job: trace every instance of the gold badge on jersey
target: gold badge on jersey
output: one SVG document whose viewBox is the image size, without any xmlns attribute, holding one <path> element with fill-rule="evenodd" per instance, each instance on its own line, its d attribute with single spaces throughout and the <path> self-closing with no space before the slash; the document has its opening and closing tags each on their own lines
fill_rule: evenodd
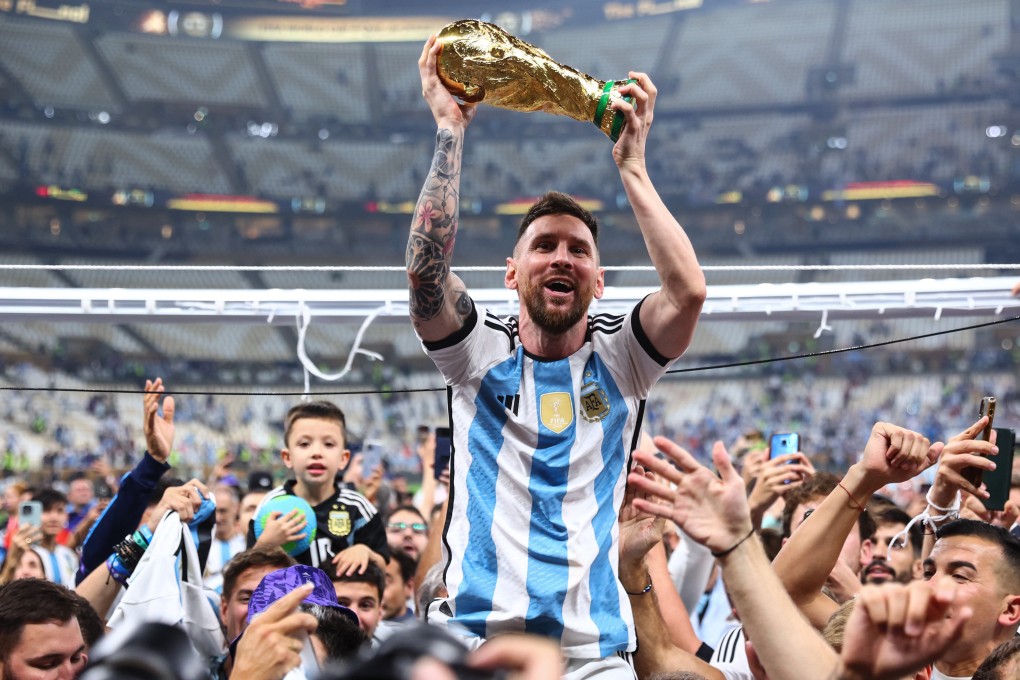
<svg viewBox="0 0 1020 680">
<path fill-rule="evenodd" d="M 328 517 L 328 531 L 335 536 L 340 537 L 346 536 L 351 533 L 352 528 L 350 516 L 348 511 L 330 511 Z"/>
<path fill-rule="evenodd" d="M 580 394 L 580 412 L 587 422 L 598 422 L 603 420 L 610 412 L 610 406 L 607 394 L 603 388 L 594 380 L 583 385 Z M 590 374 L 585 377 L 591 377 Z"/>
<path fill-rule="evenodd" d="M 553 432 L 559 434 L 569 427 L 573 422 L 573 412 L 571 396 L 566 392 L 554 392 L 541 395 L 540 402 L 540 416 L 542 424 Z"/>
</svg>

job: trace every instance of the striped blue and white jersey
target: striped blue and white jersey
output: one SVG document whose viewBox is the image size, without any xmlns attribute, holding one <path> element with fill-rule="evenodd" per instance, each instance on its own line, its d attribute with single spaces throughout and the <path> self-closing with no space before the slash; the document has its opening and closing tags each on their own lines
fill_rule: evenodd
<svg viewBox="0 0 1020 680">
<path fill-rule="evenodd" d="M 519 342 L 516 317 L 501 319 L 476 306 L 462 329 L 443 341 L 422 343 L 451 388 L 454 452 L 451 461 L 452 490 L 443 546 L 448 597 L 438 610 L 481 638 L 518 630 L 559 639 L 567 657 L 600 658 L 635 648 L 630 603 L 618 579 L 618 514 L 623 498 L 630 455 L 635 445 L 646 395 L 672 362 L 655 351 L 638 322 L 639 305 L 627 316 L 602 314 L 589 317 L 585 344 L 569 358 L 547 361 L 529 354 Z"/>
</svg>

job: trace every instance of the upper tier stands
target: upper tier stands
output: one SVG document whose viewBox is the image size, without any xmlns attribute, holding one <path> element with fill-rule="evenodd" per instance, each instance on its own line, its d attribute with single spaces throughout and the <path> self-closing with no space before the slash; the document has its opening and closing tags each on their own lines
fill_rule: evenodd
<svg viewBox="0 0 1020 680">
<path fill-rule="evenodd" d="M 884 0 L 856 0 L 851 3 L 842 61 L 855 69 L 852 83 L 841 85 L 841 96 L 849 99 L 943 93 L 957 91 L 979 90 L 991 84 L 995 78 L 994 56 L 1004 51 L 1009 44 L 1010 4 L 1008 0 L 985 0 L 961 3 L 954 0 L 899 0 L 893 5 Z"/>
<path fill-rule="evenodd" d="M 88 39 L 69 24 L 18 18 L 0 14 L 0 61 L 6 70 L 16 75 L 20 83 L 40 108 L 47 106 L 113 112 L 121 111 L 121 107 L 100 74 L 99 69 L 82 43 Z"/>
<path fill-rule="evenodd" d="M 672 87 L 660 88 L 660 100 L 664 109 L 685 109 L 726 106 L 733 108 L 804 101 L 809 69 L 823 65 L 833 25 L 834 3 L 814 0 L 792 0 L 787 2 L 742 6 L 712 6 L 685 16 L 673 53 L 663 55 L 663 64 L 658 75 L 665 80 L 673 79 Z"/>
<path fill-rule="evenodd" d="M 178 104 L 265 107 L 268 102 L 247 46 L 243 42 L 161 37 L 141 34 L 107 33 L 96 39 L 96 46 L 115 75 L 126 96 L 133 101 L 160 101 Z"/>
<path fill-rule="evenodd" d="M 289 44 L 268 44 L 262 47 L 262 55 L 283 106 L 299 120 L 310 117 L 333 118 L 343 123 L 365 123 L 371 119 L 369 91 L 364 53 L 366 46 L 343 44 L 329 45 Z"/>
</svg>

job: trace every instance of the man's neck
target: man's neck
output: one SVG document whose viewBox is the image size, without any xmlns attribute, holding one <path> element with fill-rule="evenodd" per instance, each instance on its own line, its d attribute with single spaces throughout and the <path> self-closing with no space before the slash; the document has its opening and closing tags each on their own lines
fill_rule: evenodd
<svg viewBox="0 0 1020 680">
<path fill-rule="evenodd" d="M 562 333 L 555 334 L 545 330 L 536 325 L 522 308 L 518 330 L 521 343 L 524 348 L 529 354 L 548 360 L 558 360 L 568 357 L 578 351 L 583 345 L 586 337 L 588 320 L 586 315 L 571 328 Z"/>
<path fill-rule="evenodd" d="M 40 546 L 48 551 L 53 552 L 57 544 L 56 540 L 56 536 L 48 536 L 44 535 L 40 541 Z"/>
<path fill-rule="evenodd" d="M 998 645 L 992 641 L 985 645 L 975 645 L 976 648 L 968 649 L 958 657 L 950 658 L 952 654 L 945 655 L 934 663 L 935 668 L 944 675 L 953 678 L 961 677 L 970 678 L 981 664 L 986 656 Z"/>
</svg>

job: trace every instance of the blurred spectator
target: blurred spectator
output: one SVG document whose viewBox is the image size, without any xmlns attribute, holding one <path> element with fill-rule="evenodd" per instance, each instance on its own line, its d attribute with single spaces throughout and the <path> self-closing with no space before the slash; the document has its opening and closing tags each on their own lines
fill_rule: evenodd
<svg viewBox="0 0 1020 680">
<path fill-rule="evenodd" d="M 415 572 L 417 568 L 417 562 L 406 552 L 399 550 L 394 550 L 385 572 L 385 587 L 382 603 L 384 620 L 402 623 L 416 620 L 413 608 L 413 599 L 415 591 Z"/>
<path fill-rule="evenodd" d="M 86 646 L 78 620 L 79 604 L 70 591 L 63 587 L 41 579 L 22 579 L 0 587 L 0 661 L 4 678 L 23 680 L 40 677 L 69 680 L 81 672 L 87 661 Z M 45 675 L 39 673 L 42 663 Z"/>
<path fill-rule="evenodd" d="M 417 508 L 412 505 L 404 505 L 396 508 L 389 516 L 386 527 L 387 539 L 392 552 L 402 551 L 409 555 L 415 560 L 419 560 L 428 542 L 429 535 L 427 522 Z"/>
</svg>

